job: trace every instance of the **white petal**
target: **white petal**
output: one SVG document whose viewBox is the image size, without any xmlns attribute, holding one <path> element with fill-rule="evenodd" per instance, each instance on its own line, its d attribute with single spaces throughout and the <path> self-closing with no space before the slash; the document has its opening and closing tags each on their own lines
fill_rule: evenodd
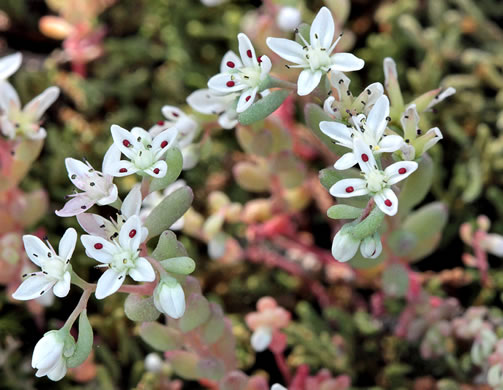
<svg viewBox="0 0 503 390">
<path fill-rule="evenodd" d="M 393 152 L 398 150 L 404 145 L 404 141 L 402 137 L 397 135 L 387 135 L 389 136 L 384 136 L 378 144 L 379 148 L 378 153 L 382 153 L 386 152 L 388 153 Z"/>
<path fill-rule="evenodd" d="M 238 46 L 241 59 L 245 67 L 253 67 L 258 64 L 254 48 L 249 38 L 243 33 L 239 33 L 237 37 L 239 45 Z"/>
<path fill-rule="evenodd" d="M 84 214 L 77 215 L 77 220 L 80 225 L 85 232 L 91 235 L 98 236 L 105 238 L 107 238 L 105 232 L 105 227 L 112 227 L 110 221 L 97 214 L 86 213 Z"/>
<path fill-rule="evenodd" d="M 320 124 L 320 129 L 324 134 L 333 139 L 343 146 L 350 148 L 352 148 L 353 144 L 353 139 L 351 136 L 353 130 L 340 122 L 322 121 Z"/>
<path fill-rule="evenodd" d="M 398 199 L 392 190 L 387 188 L 380 193 L 374 195 L 374 200 L 376 204 L 381 210 L 383 212 L 388 215 L 392 216 L 396 214 L 398 209 Z"/>
<path fill-rule="evenodd" d="M 396 64 L 392 58 L 390 57 L 386 57 L 383 61 L 383 65 L 385 80 L 385 84 L 386 88 L 389 84 L 390 80 L 390 78 L 398 79 L 397 73 Z"/>
<path fill-rule="evenodd" d="M 14 88 L 9 82 L 0 80 L 0 109 L 5 112 L 10 112 L 12 108 L 19 109 L 21 105 L 18 94 Z"/>
<path fill-rule="evenodd" d="M 160 292 L 153 297 L 156 298 L 154 302 L 157 300 L 157 305 L 159 309 L 170 317 L 176 319 L 181 318 L 185 312 L 186 305 L 185 300 L 185 295 L 183 290 L 180 284 L 176 282 L 176 285 L 172 286 L 165 284 L 160 284 Z"/>
<path fill-rule="evenodd" d="M 1 117 L 0 115 L 0 132 L 5 136 L 10 139 L 14 139 L 16 135 L 16 129 L 13 123 L 8 119 L 6 115 L 2 115 Z M 0 90 L 0 95 L 0 97 L 2 93 Z M 0 102 L 1 101 L 1 97 L 0 98 Z M 1 106 L 0 109 L 1 111 Z"/>
<path fill-rule="evenodd" d="M 175 140 L 179 134 L 179 130 L 175 127 L 172 127 L 166 130 L 165 130 L 155 137 L 152 143 L 152 150 L 156 151 L 160 151 L 160 153 L 156 153 L 156 158 L 160 158 L 167 150 L 173 146 Z"/>
<path fill-rule="evenodd" d="M 91 235 L 81 235 L 81 241 L 84 246 L 86 250 L 86 255 L 102 263 L 111 263 L 113 255 L 116 251 L 116 247 L 111 243 L 102 237 L 95 236 Z"/>
<path fill-rule="evenodd" d="M 218 122 L 221 127 L 225 129 L 231 129 L 235 127 L 238 123 L 237 117 L 234 111 L 231 113 L 227 111 L 225 112 L 219 116 Z"/>
<path fill-rule="evenodd" d="M 350 152 L 345 154 L 338 159 L 334 165 L 334 168 L 340 170 L 345 170 L 350 168 L 357 164 L 357 161 L 354 155 L 354 153 Z"/>
<path fill-rule="evenodd" d="M 120 160 L 113 163 L 107 167 L 107 171 L 106 173 L 116 177 L 121 177 L 130 175 L 135 173 L 139 171 L 139 170 L 134 164 L 129 161 L 125 160 Z"/>
<path fill-rule="evenodd" d="M 141 143 L 147 143 L 147 144 L 152 142 L 152 138 L 149 132 L 144 129 L 140 127 L 133 127 L 131 130 L 131 135 L 136 139 L 137 143 L 141 146 Z"/>
<path fill-rule="evenodd" d="M 368 95 L 367 102 L 365 106 L 365 109 L 371 109 L 379 97 L 383 96 L 384 90 L 383 85 L 379 82 L 378 82 L 370 84 L 363 93 L 365 93 Z M 369 96 L 367 91 L 371 91 Z"/>
<path fill-rule="evenodd" d="M 441 140 L 443 139 L 443 136 L 438 126 L 427 131 L 426 135 L 425 136 L 429 134 L 434 134 L 434 137 L 426 142 L 424 147 L 423 148 L 423 153 L 430 149 L 432 147 Z"/>
<path fill-rule="evenodd" d="M 65 272 L 64 276 L 63 277 L 64 279 L 59 281 L 54 285 L 53 290 L 54 295 L 61 298 L 67 296 L 70 289 L 71 283 L 71 276 L 70 272 Z"/>
<path fill-rule="evenodd" d="M 300 74 L 298 80 L 298 91 L 297 91 L 300 96 L 304 96 L 310 94 L 318 85 L 321 79 L 322 75 L 322 71 L 320 70 L 314 72 L 309 69 L 304 69 Z"/>
<path fill-rule="evenodd" d="M 448 97 L 456 93 L 456 89 L 452 87 L 449 87 L 443 91 L 436 96 L 429 104 L 426 109 L 427 110 L 444 100 Z"/>
<path fill-rule="evenodd" d="M 72 183 L 78 188 L 82 190 L 84 189 L 84 182 L 86 179 L 90 167 L 86 164 L 81 161 L 77 160 L 73 158 L 65 158 L 65 164 L 68 174 L 68 176 Z"/>
<path fill-rule="evenodd" d="M 0 80 L 5 80 L 17 71 L 21 65 L 22 60 L 22 56 L 19 52 L 4 57 L 0 59 Z"/>
<path fill-rule="evenodd" d="M 252 335 L 251 340 L 251 344 L 254 350 L 258 352 L 264 352 L 270 344 L 272 340 L 272 333 L 270 328 L 264 327 L 259 327 Z"/>
<path fill-rule="evenodd" d="M 61 258 L 66 262 L 66 260 L 70 259 L 74 251 L 76 245 L 77 239 L 77 234 L 76 230 L 72 228 L 68 228 L 65 232 L 59 243 L 58 253 Z"/>
<path fill-rule="evenodd" d="M 264 55 L 263 55 L 259 57 L 260 61 L 261 75 L 261 80 L 264 80 L 267 75 L 268 75 L 272 68 L 272 63 L 268 56 Z M 261 96 L 266 96 L 264 95 L 263 95 Z"/>
<path fill-rule="evenodd" d="M 344 262 L 348 261 L 354 257 L 357 251 L 360 244 L 360 240 L 355 239 L 348 233 L 341 229 L 337 233 L 334 237 L 331 250 L 333 256 L 336 260 L 340 262 Z"/>
<path fill-rule="evenodd" d="M 102 165 L 102 172 L 105 173 L 109 172 L 109 168 L 115 163 L 119 161 L 121 156 L 121 152 L 114 142 L 109 148 L 105 154 Z"/>
<path fill-rule="evenodd" d="M 101 206 L 110 204 L 116 201 L 118 197 L 118 190 L 116 185 L 112 184 L 109 188 L 109 190 L 107 194 L 103 197 L 97 200 L 97 204 Z"/>
<path fill-rule="evenodd" d="M 366 181 L 362 179 L 354 178 L 340 180 L 333 185 L 332 186 L 329 191 L 332 196 L 337 197 L 347 198 L 356 196 L 360 196 L 368 194 L 368 191 L 366 187 Z"/>
<path fill-rule="evenodd" d="M 126 156 L 130 159 L 134 157 L 134 152 L 133 154 L 132 148 L 140 146 L 136 138 L 132 133 L 121 127 L 117 125 L 111 125 L 111 132 L 114 142 L 115 146 Z M 129 144 L 129 146 L 125 145 Z"/>
<path fill-rule="evenodd" d="M 135 268 L 129 269 L 128 274 L 134 280 L 138 282 L 150 282 L 155 280 L 155 274 L 154 270 L 152 266 L 147 259 L 141 257 L 136 260 L 135 264 Z"/>
<path fill-rule="evenodd" d="M 27 137 L 28 138 L 32 140 L 40 140 L 45 138 L 47 134 L 46 130 L 42 127 L 39 127 L 37 130 L 30 132 L 26 135 Z"/>
<path fill-rule="evenodd" d="M 53 366 L 57 361 L 59 357 L 61 357 L 63 349 L 63 345 L 58 339 L 55 331 L 50 331 L 43 336 L 36 344 L 34 350 L 31 363 L 33 368 L 37 368 L 44 367 L 44 368 Z"/>
<path fill-rule="evenodd" d="M 300 44 L 294 41 L 282 38 L 274 38 L 270 37 L 266 39 L 267 46 L 279 56 L 288 61 L 297 64 L 303 64 L 307 63 L 305 57 L 305 52 Z"/>
<path fill-rule="evenodd" d="M 102 299 L 115 293 L 122 285 L 124 281 L 125 276 L 126 272 L 118 273 L 114 269 L 110 268 L 104 272 L 104 274 L 98 279 L 95 295 L 97 299 Z"/>
<path fill-rule="evenodd" d="M 243 112 L 246 110 L 254 103 L 256 95 L 258 91 L 258 87 L 251 89 L 244 90 L 239 99 L 236 110 L 239 113 Z"/>
<path fill-rule="evenodd" d="M 248 87 L 244 84 L 241 84 L 239 81 L 229 74 L 225 73 L 221 73 L 212 77 L 208 82 L 208 87 L 213 90 L 222 93 L 226 94 L 243 90 Z"/>
<path fill-rule="evenodd" d="M 140 210 L 142 202 L 141 186 L 140 182 L 132 188 L 126 197 L 121 207 L 121 212 L 123 216 L 127 219 L 134 215 L 139 215 Z"/>
<path fill-rule="evenodd" d="M 316 42 L 319 41 L 321 47 L 328 49 L 331 45 L 333 41 L 335 28 L 333 19 L 332 15 L 330 11 L 327 7 L 322 7 L 316 16 L 312 23 L 310 30 L 310 42 L 313 47 L 317 47 Z"/>
<path fill-rule="evenodd" d="M 411 161 L 400 161 L 402 162 L 397 162 L 387 167 L 384 172 L 388 177 L 388 185 L 392 185 L 406 178 L 416 170 L 418 166 L 417 162 Z"/>
<path fill-rule="evenodd" d="M 27 255 L 33 263 L 40 267 L 42 263 L 43 259 L 46 259 L 51 251 L 44 243 L 41 239 L 33 235 L 24 235 L 23 238 L 24 247 Z"/>
<path fill-rule="evenodd" d="M 332 64 L 331 69 L 343 72 L 356 71 L 362 69 L 364 65 L 364 60 L 360 59 L 352 54 L 348 53 L 336 53 L 331 57 L 333 65 Z"/>
<path fill-rule="evenodd" d="M 141 232 L 142 226 L 141 221 L 138 215 L 134 215 L 127 219 L 126 223 L 121 227 L 119 234 L 119 242 L 122 248 L 129 248 L 132 252 L 136 252 L 139 247 L 141 243 Z"/>
<path fill-rule="evenodd" d="M 195 91 L 187 97 L 187 103 L 195 110 L 201 113 L 208 114 L 217 114 L 225 110 L 225 106 L 223 97 L 215 95 L 211 90 L 207 89 L 201 89 Z"/>
<path fill-rule="evenodd" d="M 175 122 L 186 115 L 182 110 L 177 107 L 169 105 L 164 105 L 161 109 L 162 114 L 170 121 Z"/>
<path fill-rule="evenodd" d="M 372 132 L 376 140 L 380 140 L 388 123 L 386 119 L 389 115 L 389 101 L 386 95 L 382 95 L 376 102 L 372 109 L 371 109 L 367 118 L 367 126 Z"/>
<path fill-rule="evenodd" d="M 40 297 L 40 296 L 49 291 L 56 282 L 53 278 L 50 278 L 40 272 L 35 275 L 27 277 L 12 295 L 13 298 L 19 300 L 28 300 Z"/>
<path fill-rule="evenodd" d="M 165 161 L 161 160 L 162 161 L 157 161 L 153 166 L 149 168 L 144 170 L 145 173 L 153 177 L 157 178 L 161 178 L 165 176 L 167 172 L 167 164 Z"/>
<path fill-rule="evenodd" d="M 353 151 L 357 160 L 361 170 L 366 173 L 373 169 L 375 169 L 376 165 L 375 159 L 368 145 L 360 138 L 356 138 L 354 141 Z"/>
<path fill-rule="evenodd" d="M 64 358 L 60 358 L 50 372 L 46 374 L 49 379 L 53 381 L 58 381 L 62 379 L 66 374 L 67 370 L 66 361 Z"/>
<path fill-rule="evenodd" d="M 243 65 L 240 59 L 237 55 L 237 54 L 232 51 L 228 51 L 224 56 L 222 59 L 220 67 L 220 73 L 226 73 L 234 71 L 242 67 L 243 67 Z"/>
<path fill-rule="evenodd" d="M 23 111 L 27 113 L 31 113 L 34 119 L 36 120 L 40 119 L 47 109 L 55 102 L 59 95 L 60 91 L 58 87 L 49 87 L 39 95 L 32 100 L 24 107 Z"/>
<path fill-rule="evenodd" d="M 279 384 L 273 384 L 271 388 L 271 390 L 289 390 L 283 386 Z"/>
</svg>

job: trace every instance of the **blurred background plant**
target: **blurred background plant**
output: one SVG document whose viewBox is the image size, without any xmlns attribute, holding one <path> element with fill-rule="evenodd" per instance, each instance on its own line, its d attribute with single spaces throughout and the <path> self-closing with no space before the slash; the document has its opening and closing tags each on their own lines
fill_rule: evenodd
<svg viewBox="0 0 503 390">
<path fill-rule="evenodd" d="M 18 144 L 13 159 L 23 166 L 0 182 L 0 260 L 4 290 L 0 297 L 0 388 L 83 388 L 196 389 L 218 385 L 223 389 L 267 389 L 267 383 L 282 382 L 286 372 L 292 380 L 290 390 L 363 388 L 430 389 L 482 388 L 489 372 L 494 388 L 503 382 L 497 339 L 503 335 L 502 310 L 503 272 L 500 268 L 501 242 L 487 239 L 490 224 L 478 215 L 485 214 L 492 223 L 490 232 L 503 233 L 502 179 L 503 157 L 503 9 L 497 0 L 297 1 L 283 0 L 253 1 L 95 0 L 0 0 L 0 57 L 15 50 L 23 52 L 23 67 L 10 80 L 25 103 L 50 85 L 61 87 L 61 96 L 45 116 L 46 142 Z M 191 112 L 184 100 L 194 89 L 205 88 L 209 77 L 218 72 L 221 57 L 230 48 L 235 50 L 238 31 L 248 33 L 258 52 L 270 54 L 265 43 L 265 36 L 289 36 L 299 20 L 310 21 L 323 3 L 332 9 L 339 32 L 345 32 L 340 51 L 352 50 L 367 63 L 363 71 L 352 74 L 351 90 L 359 91 L 374 81 L 384 81 L 383 61 L 386 56 L 395 60 L 404 103 L 439 87 L 455 87 L 458 93 L 421 115 L 420 129 L 437 126 L 444 132 L 443 146 L 432 149 L 424 171 L 433 188 L 414 215 L 433 222 L 419 232 L 410 221 L 408 227 L 428 244 L 412 249 L 405 221 L 402 234 L 389 238 L 389 249 L 401 258 L 400 262 L 360 259 L 349 264 L 335 263 L 329 251 L 332 232 L 340 225 L 325 215 L 333 200 L 318 179 L 318 171 L 333 163 L 332 153 L 304 125 L 297 101 L 290 97 L 262 126 L 238 126 L 235 131 L 220 130 L 213 117 L 192 113 L 203 129 L 197 141 L 199 164 L 181 176 L 194 190 L 194 205 L 185 216 L 179 239 L 197 263 L 196 275 L 208 300 L 196 294 L 214 313 L 217 302 L 229 316 L 225 331 L 235 343 L 237 360 L 211 378 L 177 363 L 206 347 L 192 341 L 192 352 L 178 351 L 171 345 L 161 348 L 147 336 L 156 332 L 128 321 L 123 306 L 124 297 L 116 295 L 89 308 L 89 316 L 96 333 L 96 346 L 93 355 L 59 384 L 33 378 L 29 362 L 32 346 L 48 327 L 60 326 L 73 307 L 60 300 L 44 310 L 37 302 L 26 307 L 9 299 L 27 265 L 19 238 L 24 230 L 58 238 L 75 221 L 56 218 L 53 211 L 62 207 L 65 195 L 71 193 L 64 164 L 64 157 L 85 158 L 98 167 L 110 141 L 109 129 L 112 123 L 148 128 L 165 119 L 160 109 L 167 103 Z M 250 347 L 251 332 L 244 319 L 263 296 L 271 296 L 293 316 L 282 330 L 284 345 L 273 345 L 261 353 Z M 93 281 L 99 275 L 79 246 L 72 262 L 79 273 Z M 116 181 L 122 194 L 131 188 L 135 182 L 128 178 Z M 297 72 L 285 70 L 281 75 L 295 81 Z M 275 73 L 283 66 L 273 55 Z M 164 355 L 147 355 L 154 348 L 160 353 L 171 350 Z M 400 126 L 399 112 L 391 124 Z M 1 152 L 10 156 L 11 150 L 4 146 Z M 67 300 L 79 299 L 73 292 Z"/>
</svg>

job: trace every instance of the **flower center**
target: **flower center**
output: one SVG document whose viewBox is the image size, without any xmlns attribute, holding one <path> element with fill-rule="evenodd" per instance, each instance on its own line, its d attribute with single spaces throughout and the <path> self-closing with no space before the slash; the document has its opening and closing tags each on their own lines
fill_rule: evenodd
<svg viewBox="0 0 503 390">
<path fill-rule="evenodd" d="M 310 66 L 312 70 L 316 70 L 321 69 L 325 71 L 329 71 L 328 70 L 332 64 L 331 58 L 330 58 L 329 54 L 325 48 L 319 47 L 308 46 L 306 49 L 306 53 L 305 55 L 306 59 Z"/>
<path fill-rule="evenodd" d="M 18 109 L 13 109 L 9 113 L 9 119 L 15 127 L 16 135 L 26 135 L 35 134 L 39 130 L 40 126 L 31 115 L 24 112 Z"/>
<path fill-rule="evenodd" d="M 261 80 L 261 72 L 259 67 L 243 67 L 238 70 L 239 74 L 240 80 L 243 84 L 245 84 L 252 88 L 256 87 L 260 84 Z"/>
<path fill-rule="evenodd" d="M 118 272 L 122 272 L 126 271 L 135 266 L 136 260 L 138 258 L 138 254 L 127 250 L 122 250 L 113 255 L 113 259 L 111 263 L 111 267 Z"/>
<path fill-rule="evenodd" d="M 134 159 L 134 163 L 137 168 L 142 169 L 146 169 L 150 167 L 156 162 L 154 154 L 151 150 L 147 149 L 142 149 L 144 150 L 140 150 Z"/>
<path fill-rule="evenodd" d="M 373 193 L 377 193 L 379 192 L 386 187 L 386 177 L 383 171 L 377 170 L 370 170 L 369 172 L 365 174 L 365 178 L 367 183 L 367 187 L 369 191 Z"/>
<path fill-rule="evenodd" d="M 41 267 L 43 272 L 49 276 L 53 278 L 58 280 L 62 280 L 68 266 L 63 259 L 58 256 L 54 256 L 50 258 L 43 262 Z"/>
</svg>

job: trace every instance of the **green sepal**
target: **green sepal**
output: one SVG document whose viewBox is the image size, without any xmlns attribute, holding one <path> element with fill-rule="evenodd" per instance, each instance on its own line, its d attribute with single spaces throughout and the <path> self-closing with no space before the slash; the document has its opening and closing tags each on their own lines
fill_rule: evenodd
<svg viewBox="0 0 503 390">
<path fill-rule="evenodd" d="M 165 160 L 167 164 L 167 171 L 165 176 L 161 178 L 155 178 L 151 181 L 149 189 L 151 192 L 165 189 L 167 187 L 175 181 L 179 176 L 182 170 L 183 162 L 183 157 L 180 150 L 176 147 L 168 149 Z"/>
<path fill-rule="evenodd" d="M 327 216 L 332 219 L 354 219 L 359 217 L 364 209 L 343 204 L 338 204 L 331 207 L 327 210 Z"/>
<path fill-rule="evenodd" d="M 195 264 L 194 260 L 189 257 L 184 256 L 178 257 L 169 258 L 165 260 L 161 261 L 161 264 L 166 271 L 173 273 L 185 275 L 191 274 L 195 269 Z"/>
<path fill-rule="evenodd" d="M 82 364 L 87 358 L 91 352 L 93 344 L 93 331 L 90 323 L 87 316 L 87 310 L 83 310 L 79 317 L 79 326 L 78 339 L 76 345 L 75 350 L 72 356 L 67 359 L 67 367 L 76 367 Z"/>
<path fill-rule="evenodd" d="M 124 310 L 126 315 L 130 320 L 138 322 L 144 322 L 155 321 L 159 317 L 160 313 L 156 308 L 153 301 L 153 297 L 144 298 L 136 294 L 129 294 L 125 301 L 124 306 Z"/>
<path fill-rule="evenodd" d="M 239 122 L 243 125 L 250 125 L 256 122 L 264 119 L 274 112 L 283 102 L 289 95 L 290 91 L 282 89 L 276 90 L 267 95 L 256 102 L 246 110 L 239 114 L 238 118 Z"/>
</svg>

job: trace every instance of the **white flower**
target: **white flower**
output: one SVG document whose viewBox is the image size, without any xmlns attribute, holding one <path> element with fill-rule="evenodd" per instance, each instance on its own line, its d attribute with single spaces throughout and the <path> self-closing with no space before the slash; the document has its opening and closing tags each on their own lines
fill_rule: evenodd
<svg viewBox="0 0 503 390">
<path fill-rule="evenodd" d="M 118 191 L 116 186 L 113 182 L 113 177 L 95 170 L 88 162 L 84 163 L 78 160 L 71 158 L 66 158 L 65 163 L 69 178 L 75 186 L 84 192 L 69 195 L 70 199 L 61 210 L 56 211 L 56 215 L 63 217 L 75 216 L 84 212 L 97 203 L 99 205 L 107 205 L 116 201 L 118 196 Z M 103 165 L 106 165 L 104 161 Z"/>
<path fill-rule="evenodd" d="M 279 384 L 273 384 L 271 388 L 271 390 L 288 390 L 287 388 Z"/>
<path fill-rule="evenodd" d="M 0 82 L 4 81 L 17 71 L 21 65 L 22 57 L 21 53 L 16 53 L 4 57 L 0 59 Z"/>
<path fill-rule="evenodd" d="M 378 168 L 373 155 L 369 148 L 360 138 L 354 140 L 354 153 L 364 177 L 363 179 L 357 178 L 344 179 L 337 182 L 330 188 L 330 194 L 336 197 L 350 197 L 366 195 L 372 196 L 377 206 L 386 214 L 391 216 L 395 215 L 398 209 L 398 199 L 390 187 L 394 184 L 406 178 L 417 169 L 418 165 L 416 162 L 408 161 L 397 162 L 389 166 L 383 171 Z"/>
<path fill-rule="evenodd" d="M 119 232 L 126 221 L 131 217 L 140 215 L 140 208 L 142 204 L 141 184 L 136 184 L 130 191 L 123 202 L 120 210 L 118 211 L 115 219 L 107 219 L 99 215 L 90 213 L 85 213 L 77 215 L 77 219 L 82 228 L 89 234 L 101 237 L 111 241 L 119 235 Z M 148 230 L 146 228 L 142 228 L 141 235 L 141 243 L 145 240 L 148 234 Z"/>
<path fill-rule="evenodd" d="M 54 102 L 58 98 L 60 91 L 58 87 L 50 87 L 33 99 L 22 109 L 18 94 L 9 82 L 0 82 L 0 127 L 3 134 L 8 138 L 13 139 L 19 136 L 34 140 L 46 138 L 46 130 L 40 126 L 41 122 L 40 119 L 45 112 Z"/>
<path fill-rule="evenodd" d="M 160 372 L 163 366 L 163 361 L 159 355 L 158 353 L 153 352 L 148 354 L 145 358 L 144 363 L 146 370 L 152 372 Z"/>
<path fill-rule="evenodd" d="M 86 250 L 86 254 L 90 257 L 104 264 L 103 266 L 108 268 L 98 280 L 95 294 L 97 299 L 102 299 L 114 293 L 120 288 L 124 281 L 126 275 L 131 276 L 133 280 L 137 281 L 152 282 L 155 278 L 155 273 L 151 265 L 147 260 L 139 255 L 143 235 L 142 230 L 147 229 L 142 226 L 140 219 L 137 215 L 133 215 L 121 227 L 118 237 L 111 242 L 99 236 L 89 235 L 85 235 L 81 236 L 81 240 Z"/>
<path fill-rule="evenodd" d="M 67 371 L 67 358 L 73 355 L 75 351 L 75 342 L 71 336 L 66 332 L 53 330 L 48 332 L 39 340 L 34 349 L 32 360 L 32 367 L 38 370 L 35 375 L 38 377 L 46 376 L 53 381 L 58 381 L 64 377 Z"/>
<path fill-rule="evenodd" d="M 178 128 L 172 127 L 162 132 L 152 139 L 152 137 L 148 132 L 141 128 L 135 126 L 130 132 L 117 125 L 112 125 L 111 131 L 114 142 L 110 147 L 106 154 L 105 158 L 106 164 L 104 168 L 104 172 L 117 177 L 126 176 L 138 172 L 146 174 L 156 178 L 161 178 L 165 176 L 167 171 L 167 165 L 163 158 L 167 150 L 172 147 L 178 134 Z M 121 153 L 125 155 L 130 161 L 120 160 Z"/>
<path fill-rule="evenodd" d="M 154 291 L 154 305 L 156 306 L 157 310 L 167 315 L 172 318 L 177 319 L 181 318 L 185 312 L 185 296 L 182 287 L 178 281 L 171 277 L 163 277 L 157 286 Z"/>
<path fill-rule="evenodd" d="M 41 271 L 23 275 L 23 277 L 27 277 L 14 293 L 13 298 L 20 300 L 28 300 L 36 298 L 46 293 L 52 289 L 55 295 L 61 298 L 66 296 L 69 292 L 71 279 L 71 266 L 69 263 L 76 245 L 77 234 L 74 228 L 68 228 L 59 242 L 58 255 L 47 240 L 48 247 L 38 237 L 31 235 L 23 235 L 23 241 L 26 252 L 31 261 L 42 269 Z"/>
<path fill-rule="evenodd" d="M 258 352 L 262 352 L 266 350 L 270 344 L 272 340 L 272 332 L 271 328 L 264 326 L 259 326 L 253 333 L 251 339 L 251 344 L 254 350 Z"/>
<path fill-rule="evenodd" d="M 379 233 L 376 233 L 371 236 L 369 236 L 362 240 L 362 242 L 360 246 L 360 250 L 363 257 L 375 259 L 380 255 L 383 249 L 381 239 Z"/>
<path fill-rule="evenodd" d="M 393 152 L 400 149 L 404 142 L 403 138 L 397 135 L 390 135 L 384 136 L 384 132 L 387 126 L 389 113 L 389 101 L 386 95 L 382 95 L 375 103 L 373 107 L 370 111 L 368 117 L 362 114 L 352 118 L 354 127 L 350 127 L 338 122 L 334 122 L 324 121 L 320 123 L 320 128 L 323 133 L 335 140 L 337 144 L 352 149 L 354 144 L 354 140 L 361 139 L 371 149 L 373 154 L 379 154 L 385 152 Z M 347 169 L 353 166 L 357 163 L 357 157 L 353 151 L 345 154 L 334 164 L 335 168 L 341 170 Z"/>
<path fill-rule="evenodd" d="M 281 8 L 276 17 L 276 23 L 280 29 L 286 32 L 290 32 L 296 29 L 300 25 L 301 21 L 301 14 L 299 9 L 292 7 L 286 6 Z"/>
<path fill-rule="evenodd" d="M 209 115 L 211 114 L 219 116 L 218 122 L 220 126 L 225 129 L 233 129 L 238 123 L 237 117 L 238 115 L 235 108 L 236 101 L 239 96 L 237 93 L 233 94 L 219 95 L 208 89 L 201 89 L 195 91 L 187 97 L 187 103 L 195 110 L 201 113 Z"/>
<path fill-rule="evenodd" d="M 331 70 L 343 72 L 361 70 L 364 65 L 364 61 L 349 53 L 338 53 L 332 54 L 341 37 L 333 42 L 335 27 L 332 15 L 328 8 L 323 7 L 316 16 L 311 26 L 310 33 L 310 44 L 299 34 L 304 46 L 294 41 L 281 38 L 267 38 L 266 42 L 270 49 L 285 60 L 295 63 L 291 68 L 303 68 L 304 70 L 300 73 L 298 81 L 298 94 L 302 96 L 307 95 L 313 91 L 318 85 L 323 74 Z"/>
<path fill-rule="evenodd" d="M 257 58 L 253 47 L 248 37 L 244 33 L 238 34 L 239 50 L 241 59 L 232 51 L 227 52 L 223 58 L 221 64 L 220 73 L 212 77 L 208 82 L 208 87 L 218 93 L 223 94 L 229 94 L 238 92 L 241 94 L 237 103 L 236 112 L 241 113 L 251 106 L 254 102 L 259 89 L 261 83 L 267 78 L 272 66 L 270 59 L 265 54 Z"/>
<path fill-rule="evenodd" d="M 183 158 L 183 169 L 185 170 L 193 168 L 198 163 L 198 155 L 193 153 L 193 147 L 192 143 L 198 132 L 199 128 L 198 123 L 191 117 L 187 115 L 181 110 L 176 107 L 167 105 L 162 107 L 162 112 L 166 119 L 165 121 L 160 121 L 149 130 L 149 134 L 153 137 L 170 128 L 175 127 L 178 129 L 178 135 L 176 139 L 176 145 L 181 151 Z"/>
<path fill-rule="evenodd" d="M 177 180 L 162 191 L 155 191 L 146 196 L 143 200 L 141 210 L 139 214 L 141 220 L 144 221 L 156 206 L 161 203 L 162 200 L 176 190 L 185 186 L 186 182 L 183 180 Z M 182 215 L 176 222 L 171 225 L 170 230 L 181 230 L 184 225 L 184 218 Z"/>
</svg>

